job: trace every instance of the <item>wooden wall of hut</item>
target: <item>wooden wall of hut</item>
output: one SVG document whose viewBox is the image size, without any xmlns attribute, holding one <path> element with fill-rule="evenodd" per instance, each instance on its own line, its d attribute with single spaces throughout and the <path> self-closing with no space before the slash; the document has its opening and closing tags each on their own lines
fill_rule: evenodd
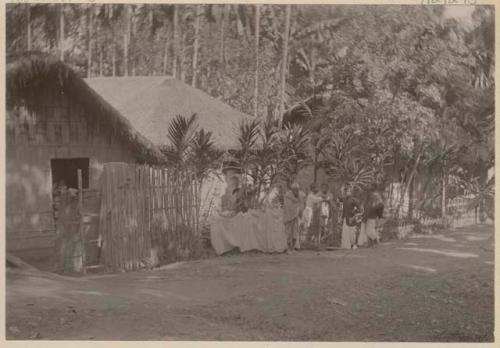
<svg viewBox="0 0 500 348">
<path fill-rule="evenodd" d="M 6 221 L 7 249 L 30 261 L 35 261 L 53 253 L 55 230 L 52 202 L 52 178 L 51 159 L 89 158 L 89 189 L 95 188 L 102 172 L 103 164 L 107 162 L 135 162 L 135 158 L 129 144 L 117 137 L 112 129 L 106 128 L 98 123 L 89 123 L 87 119 L 94 119 L 86 114 L 81 106 L 63 95 L 53 97 L 39 98 L 37 104 L 28 105 L 20 103 L 7 106 L 6 196 Z"/>
</svg>

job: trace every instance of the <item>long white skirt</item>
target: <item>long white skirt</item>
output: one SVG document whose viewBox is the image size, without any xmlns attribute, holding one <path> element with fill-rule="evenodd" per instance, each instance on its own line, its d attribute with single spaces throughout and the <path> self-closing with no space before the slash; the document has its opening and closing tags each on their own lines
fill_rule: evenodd
<svg viewBox="0 0 500 348">
<path fill-rule="evenodd" d="M 365 244 L 370 240 L 378 240 L 379 238 L 379 234 L 377 228 L 377 219 L 368 219 L 367 221 L 362 223 L 361 226 L 360 230 L 360 234 L 358 238 L 358 245 L 360 246 Z"/>
<path fill-rule="evenodd" d="M 356 244 L 356 226 L 348 226 L 346 223 L 345 218 L 344 220 L 342 231 L 341 242 L 341 248 L 344 249 L 350 249 L 353 247 L 352 246 Z"/>
<path fill-rule="evenodd" d="M 306 206 L 303 212 L 303 216 L 304 222 L 306 228 L 309 228 L 312 222 L 313 213 L 313 209 L 311 207 L 307 206 Z"/>
<path fill-rule="evenodd" d="M 368 238 L 366 232 L 366 223 L 364 222 L 362 222 L 360 229 L 360 233 L 358 237 L 357 245 L 359 246 L 363 246 L 364 245 L 368 242 Z"/>
<path fill-rule="evenodd" d="M 379 235 L 376 227 L 377 223 L 377 219 L 368 219 L 365 224 L 365 233 L 368 238 L 372 240 L 374 240 L 379 239 Z"/>
</svg>

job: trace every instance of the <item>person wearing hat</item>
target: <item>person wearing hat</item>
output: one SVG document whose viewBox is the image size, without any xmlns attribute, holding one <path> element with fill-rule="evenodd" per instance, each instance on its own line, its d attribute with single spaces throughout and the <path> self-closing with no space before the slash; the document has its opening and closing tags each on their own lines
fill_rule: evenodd
<svg viewBox="0 0 500 348">
<path fill-rule="evenodd" d="M 284 195 L 283 219 L 285 227 L 285 231 L 287 236 L 287 242 L 288 250 L 291 251 L 295 249 L 295 247 L 300 247 L 300 223 L 305 205 L 305 194 L 301 191 L 298 183 L 293 183 L 290 190 Z"/>
</svg>

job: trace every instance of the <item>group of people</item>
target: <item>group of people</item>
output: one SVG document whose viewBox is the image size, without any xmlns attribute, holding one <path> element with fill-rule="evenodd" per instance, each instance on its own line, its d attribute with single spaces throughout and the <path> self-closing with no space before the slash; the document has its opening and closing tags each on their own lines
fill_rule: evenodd
<svg viewBox="0 0 500 348">
<path fill-rule="evenodd" d="M 373 246 L 379 243 L 380 239 L 378 231 L 383 221 L 384 206 L 382 195 L 377 191 L 375 186 L 368 189 L 364 194 L 365 198 L 361 201 L 353 196 L 352 188 L 348 186 L 344 188 L 341 197 L 334 197 L 326 183 L 321 184 L 318 190 L 317 184 L 311 184 L 307 193 L 302 192 L 299 183 L 293 183 L 288 190 L 283 190 L 282 186 L 278 185 L 260 202 L 265 206 L 281 207 L 283 211 L 283 220 L 287 241 L 287 251 L 292 252 L 301 248 L 301 241 L 305 240 L 318 245 L 331 235 L 331 222 L 337 220 L 337 212 L 341 212 L 341 223 L 342 227 L 340 248 L 347 249 L 356 248 L 360 246 Z M 232 216 L 252 208 L 256 195 L 253 187 L 249 184 L 242 186 L 239 176 L 233 176 L 226 192 L 222 199 L 222 211 L 226 212 Z"/>
<path fill-rule="evenodd" d="M 365 194 L 365 200 L 361 202 L 353 196 L 351 187 L 346 187 L 343 196 L 335 199 L 329 191 L 327 184 L 323 184 L 318 192 L 316 184 L 311 184 L 308 194 L 301 191 L 299 183 L 293 183 L 284 196 L 283 209 L 283 215 L 289 251 L 300 249 L 300 242 L 305 233 L 305 238 L 319 245 L 330 233 L 329 225 L 338 206 L 342 204 L 342 230 L 340 248 L 347 249 L 356 248 L 360 246 L 372 246 L 378 244 L 380 240 L 378 230 L 383 220 L 384 204 L 381 194 L 372 186 Z"/>
</svg>

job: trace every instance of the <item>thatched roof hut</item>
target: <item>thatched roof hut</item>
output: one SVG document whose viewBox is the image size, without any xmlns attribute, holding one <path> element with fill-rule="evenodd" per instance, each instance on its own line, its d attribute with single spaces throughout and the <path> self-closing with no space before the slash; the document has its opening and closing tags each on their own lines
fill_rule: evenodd
<svg viewBox="0 0 500 348">
<path fill-rule="evenodd" d="M 86 79 L 87 84 L 112 105 L 131 122 L 133 126 L 155 144 L 162 145 L 167 143 L 167 134 L 170 121 L 178 115 L 188 117 L 195 113 L 198 115 L 199 126 L 213 133 L 216 145 L 223 149 L 234 148 L 237 144 L 236 128 L 241 121 L 251 117 L 235 109 L 200 90 L 172 77 L 158 76 L 148 76 L 146 77 L 106 77 Z"/>
<path fill-rule="evenodd" d="M 21 101 L 29 108 L 35 108 L 40 105 L 44 105 L 45 100 L 66 94 L 73 101 L 80 104 L 86 112 L 87 124 L 96 125 L 110 129 L 114 135 L 125 141 L 140 160 L 145 162 L 152 163 L 160 161 L 162 156 L 156 146 L 138 132 L 126 118 L 108 102 L 85 83 L 71 67 L 49 55 L 36 52 L 31 52 L 7 56 L 6 77 L 6 101 L 8 105 Z"/>
</svg>

